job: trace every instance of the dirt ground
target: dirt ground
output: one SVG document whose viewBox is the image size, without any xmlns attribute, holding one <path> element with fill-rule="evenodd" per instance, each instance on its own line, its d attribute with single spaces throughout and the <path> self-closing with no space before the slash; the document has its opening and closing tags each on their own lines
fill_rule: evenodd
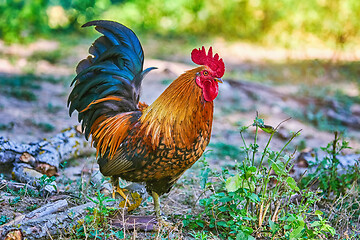
<svg viewBox="0 0 360 240">
<path fill-rule="evenodd" d="M 69 85 L 74 75 L 74 70 L 78 61 L 87 55 L 87 45 L 77 46 L 72 55 L 67 59 L 55 64 L 45 60 L 31 62 L 27 59 L 34 51 L 58 49 L 58 43 L 50 41 L 41 41 L 28 46 L 21 46 L 11 47 L 0 44 L 0 50 L 3 54 L 0 58 L 0 76 L 10 79 L 24 73 L 29 66 L 36 79 L 40 76 L 52 77 L 55 81 L 36 80 L 37 87 L 32 90 L 36 97 L 36 101 L 26 101 L 7 94 L 8 90 L 0 93 L 0 135 L 7 139 L 21 143 L 28 143 L 53 136 L 65 128 L 78 124 L 76 114 L 69 116 L 67 106 L 67 97 L 71 89 Z M 293 116 L 284 110 L 286 107 L 301 111 L 297 102 L 291 100 L 291 94 L 295 94 L 299 89 L 299 85 L 286 84 L 274 85 L 270 87 L 263 83 L 250 84 L 251 94 L 244 92 L 244 88 L 238 86 L 233 82 L 247 83 L 245 79 L 234 74 L 230 76 L 224 75 L 224 83 L 220 85 L 219 96 L 215 101 L 215 108 L 213 130 L 211 142 L 209 149 L 216 148 L 218 142 L 234 146 L 242 146 L 242 140 L 239 133 L 239 127 L 252 124 L 257 112 L 265 120 L 265 124 L 275 126 L 287 118 L 293 117 L 282 125 L 281 133 L 277 134 L 270 148 L 277 149 L 282 147 L 286 138 L 292 133 L 302 129 L 300 136 L 296 138 L 289 151 L 293 151 L 296 145 L 306 142 L 306 148 L 317 148 L 327 145 L 333 138 L 333 133 L 319 130 L 315 127 Z M 171 81 L 185 70 L 194 67 L 190 64 L 147 58 L 145 62 L 145 67 L 156 66 L 159 70 L 152 71 L 143 82 L 141 101 L 149 104 L 159 96 Z M 185 173 L 181 180 L 168 195 L 163 197 L 164 213 L 168 215 L 181 214 L 190 210 L 195 205 L 200 193 L 199 187 L 194 187 L 195 191 L 189 195 L 187 186 L 195 183 L 190 181 L 200 167 L 196 165 Z M 273 53 L 264 53 L 263 49 L 259 50 L 256 58 L 256 49 L 249 49 L 242 55 L 236 49 L 243 47 L 238 45 L 227 46 L 220 42 L 215 44 L 215 48 L 225 52 L 225 64 L 229 58 L 227 69 L 232 72 L 248 68 L 272 54 L 277 58 L 279 54 Z M 60 170 L 60 175 L 65 175 L 70 179 L 80 178 L 86 169 L 96 168 L 95 155 L 72 160 L 66 169 Z M 10 207 L 6 204 L 14 199 L 1 192 L 0 199 L 6 199 L 1 202 L 0 215 L 5 215 L 11 218 L 29 211 L 28 206 L 36 204 L 41 205 L 45 200 L 30 198 L 23 202 L 24 206 Z M 358 152 L 360 148 L 360 135 L 359 131 L 349 129 L 348 138 L 352 149 L 348 150 L 349 154 Z M 208 159 L 210 166 L 217 168 L 233 164 L 233 160 L 228 157 L 222 158 L 215 155 L 209 155 Z M 344 89 L 354 95 L 359 94 L 355 87 L 350 83 L 344 85 Z M 259 136 L 259 145 L 265 145 L 268 137 L 267 133 L 261 132 Z M 142 210 L 151 211 L 151 201 Z M 251 132 L 245 136 L 250 142 L 252 137 Z M 288 53 L 281 53 L 282 58 L 290 57 Z M 16 56 L 16 60 L 11 60 L 10 56 Z M 256 91 L 259 96 L 252 96 Z M 289 54 L 296 57 L 298 53 Z"/>
</svg>

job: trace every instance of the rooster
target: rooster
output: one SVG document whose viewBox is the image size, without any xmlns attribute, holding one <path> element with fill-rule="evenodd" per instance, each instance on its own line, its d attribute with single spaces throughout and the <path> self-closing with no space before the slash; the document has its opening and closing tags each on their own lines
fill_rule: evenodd
<svg viewBox="0 0 360 240">
<path fill-rule="evenodd" d="M 158 196 L 168 193 L 180 176 L 200 158 L 209 142 L 211 134 L 213 115 L 213 100 L 218 96 L 218 86 L 225 71 L 223 60 L 219 58 L 218 54 L 213 55 L 211 46 L 207 53 L 204 48 L 191 50 L 191 60 L 199 66 L 184 73 L 171 83 L 168 87 L 150 106 L 139 101 L 141 84 L 143 79 L 154 67 L 143 70 L 144 55 L 142 47 L 134 32 L 120 23 L 110 21 L 100 20 L 86 23 L 83 27 L 94 26 L 97 31 L 103 34 L 92 45 L 89 50 L 90 56 L 80 61 L 76 69 L 77 74 L 71 85 L 75 84 L 68 98 L 69 115 L 78 110 L 78 119 L 82 124 L 87 140 L 91 134 L 93 144 L 97 151 L 97 158 L 101 173 L 105 176 L 110 176 L 114 188 L 113 197 L 116 191 L 126 199 L 125 194 L 119 186 L 119 178 L 129 181 L 145 183 L 147 192 L 153 197 L 155 211 L 157 219 L 161 221 L 160 201 Z"/>
</svg>

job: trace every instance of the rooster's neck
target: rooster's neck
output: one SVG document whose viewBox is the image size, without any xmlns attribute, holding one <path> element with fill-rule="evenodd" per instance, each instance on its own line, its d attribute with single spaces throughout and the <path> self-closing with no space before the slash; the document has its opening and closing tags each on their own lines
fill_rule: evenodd
<svg viewBox="0 0 360 240">
<path fill-rule="evenodd" d="M 188 147 L 194 144 L 200 135 L 210 138 L 213 114 L 213 102 L 208 102 L 204 100 L 202 90 L 195 82 L 196 73 L 201 71 L 204 67 L 199 67 L 186 72 L 173 81 L 167 89 L 148 107 L 144 110 L 140 120 L 144 134 L 151 139 L 151 145 L 157 146 L 161 143 L 169 147 L 177 146 L 178 147 Z"/>
</svg>

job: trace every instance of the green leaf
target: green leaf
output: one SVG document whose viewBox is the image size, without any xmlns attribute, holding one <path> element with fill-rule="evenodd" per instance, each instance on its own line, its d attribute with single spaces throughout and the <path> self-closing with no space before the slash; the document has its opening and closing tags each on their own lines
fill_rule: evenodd
<svg viewBox="0 0 360 240">
<path fill-rule="evenodd" d="M 267 125 L 262 125 L 264 126 L 259 126 L 264 132 L 272 134 L 277 131 L 274 129 L 276 128 L 271 127 L 273 126 Z"/>
<path fill-rule="evenodd" d="M 239 127 L 240 133 L 243 132 L 249 128 L 249 126 L 241 126 L 243 127 Z"/>
<path fill-rule="evenodd" d="M 250 181 L 244 180 L 243 179 L 239 181 L 241 181 L 241 188 L 242 186 L 244 190 L 253 190 L 255 187 L 255 183 L 252 181 Z M 244 192 L 247 193 L 247 191 Z"/>
<path fill-rule="evenodd" d="M 300 238 L 302 234 L 302 232 L 305 228 L 304 229 L 305 223 L 301 216 L 298 216 L 297 218 L 297 222 L 299 225 L 298 227 L 293 230 L 292 231 L 290 234 L 290 240 L 295 240 Z"/>
<path fill-rule="evenodd" d="M 247 240 L 256 240 L 256 238 L 252 237 L 254 236 L 249 235 L 248 236 Z"/>
<path fill-rule="evenodd" d="M 204 227 L 204 223 L 200 221 L 196 221 L 196 224 L 201 227 L 203 228 Z"/>
<path fill-rule="evenodd" d="M 316 227 L 321 225 L 321 222 L 320 221 L 316 221 L 312 223 L 311 222 L 311 227 Z"/>
<path fill-rule="evenodd" d="M 315 213 L 317 215 L 322 215 L 324 213 L 322 211 L 318 210 L 316 210 Z"/>
<path fill-rule="evenodd" d="M 273 221 L 269 219 L 269 225 L 272 233 L 275 233 L 278 229 L 278 228 L 277 224 L 273 222 Z"/>
<path fill-rule="evenodd" d="M 256 172 L 257 168 L 255 166 L 251 166 L 248 170 L 251 172 Z"/>
<path fill-rule="evenodd" d="M 227 205 L 223 206 L 222 206 L 217 209 L 221 212 L 225 212 L 229 210 L 227 206 Z"/>
<path fill-rule="evenodd" d="M 227 220 L 227 225 L 230 226 L 234 225 L 234 221 L 233 220 L 229 220 L 228 222 Z"/>
<path fill-rule="evenodd" d="M 236 236 L 236 240 L 247 240 L 248 239 L 247 234 L 246 235 L 243 231 L 239 231 Z"/>
<path fill-rule="evenodd" d="M 248 168 L 245 174 L 245 179 L 247 179 L 253 175 L 253 173 L 255 173 L 257 169 L 255 166 L 250 166 L 252 167 Z"/>
<path fill-rule="evenodd" d="M 258 197 L 259 196 L 254 193 L 253 193 L 248 196 L 247 197 L 253 201 L 251 202 L 260 202 L 260 198 Z"/>
<path fill-rule="evenodd" d="M 242 226 L 242 231 L 247 234 L 249 234 L 249 235 L 253 233 L 254 230 L 250 227 L 244 226 Z"/>
<path fill-rule="evenodd" d="M 234 200 L 233 198 L 229 197 L 222 197 L 224 198 L 220 198 L 219 201 L 223 203 L 226 203 L 231 201 Z"/>
<path fill-rule="evenodd" d="M 287 183 L 292 190 L 298 191 L 300 190 L 299 187 L 298 187 L 296 182 L 292 177 L 288 177 L 286 180 Z"/>
<path fill-rule="evenodd" d="M 293 230 L 290 234 L 290 240 L 296 240 L 300 238 L 302 234 L 302 232 L 304 228 L 304 223 L 300 224 L 300 226 Z"/>
<path fill-rule="evenodd" d="M 208 180 L 208 176 L 211 171 L 211 169 L 209 168 L 205 168 L 201 173 L 200 186 L 204 189 Z"/>
<path fill-rule="evenodd" d="M 239 231 L 236 236 L 236 240 L 255 240 L 257 239 L 252 236 L 242 231 Z"/>
<path fill-rule="evenodd" d="M 324 228 L 327 230 L 328 230 L 328 233 L 329 231 L 331 235 L 334 236 L 336 234 L 336 230 L 331 226 L 329 224 L 325 224 Z"/>
<path fill-rule="evenodd" d="M 280 161 L 275 161 L 277 162 L 273 162 L 272 167 L 272 168 L 277 175 L 279 176 L 286 175 L 285 166 L 285 164 L 284 163 Z"/>
<path fill-rule="evenodd" d="M 227 223 L 224 221 L 220 221 L 215 223 L 219 226 L 225 227 L 228 227 Z"/>
<path fill-rule="evenodd" d="M 284 229 L 287 230 L 291 229 L 291 226 L 290 225 L 286 225 L 285 224 Z"/>
<path fill-rule="evenodd" d="M 184 227 L 188 226 L 190 222 L 189 220 L 183 220 L 182 222 Z"/>
<path fill-rule="evenodd" d="M 241 180 L 238 174 L 234 176 L 227 179 L 226 182 L 226 188 L 228 192 L 234 192 L 238 190 L 241 186 Z"/>
</svg>

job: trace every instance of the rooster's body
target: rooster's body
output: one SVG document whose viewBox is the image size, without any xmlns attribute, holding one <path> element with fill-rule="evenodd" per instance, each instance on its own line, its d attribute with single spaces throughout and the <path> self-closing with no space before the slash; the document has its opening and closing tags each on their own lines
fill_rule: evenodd
<svg viewBox="0 0 360 240">
<path fill-rule="evenodd" d="M 141 83 L 144 76 L 153 68 L 143 69 L 143 63 L 144 59 L 142 47 L 136 35 L 129 29 L 118 23 L 107 21 L 92 21 L 83 26 L 93 26 L 104 35 L 95 41 L 88 52 L 93 55 L 81 61 L 77 68 L 77 76 L 74 80 L 75 86 L 69 97 L 70 109 L 70 114 L 76 109 L 79 113 L 79 119 L 82 123 L 86 138 L 92 135 L 93 142 L 97 149 L 98 162 L 103 175 L 112 177 L 116 181 L 119 177 L 128 181 L 145 183 L 148 192 L 153 195 L 158 216 L 159 213 L 158 196 L 168 192 L 181 175 L 199 159 L 209 142 L 211 133 L 213 113 L 213 101 L 218 92 L 218 85 L 224 72 L 224 64 L 217 54 L 213 58 L 211 48 L 207 56 L 204 47 L 200 50 L 194 49 L 192 53 L 192 60 L 201 66 L 186 72 L 180 76 L 149 106 L 139 101 Z"/>
</svg>

